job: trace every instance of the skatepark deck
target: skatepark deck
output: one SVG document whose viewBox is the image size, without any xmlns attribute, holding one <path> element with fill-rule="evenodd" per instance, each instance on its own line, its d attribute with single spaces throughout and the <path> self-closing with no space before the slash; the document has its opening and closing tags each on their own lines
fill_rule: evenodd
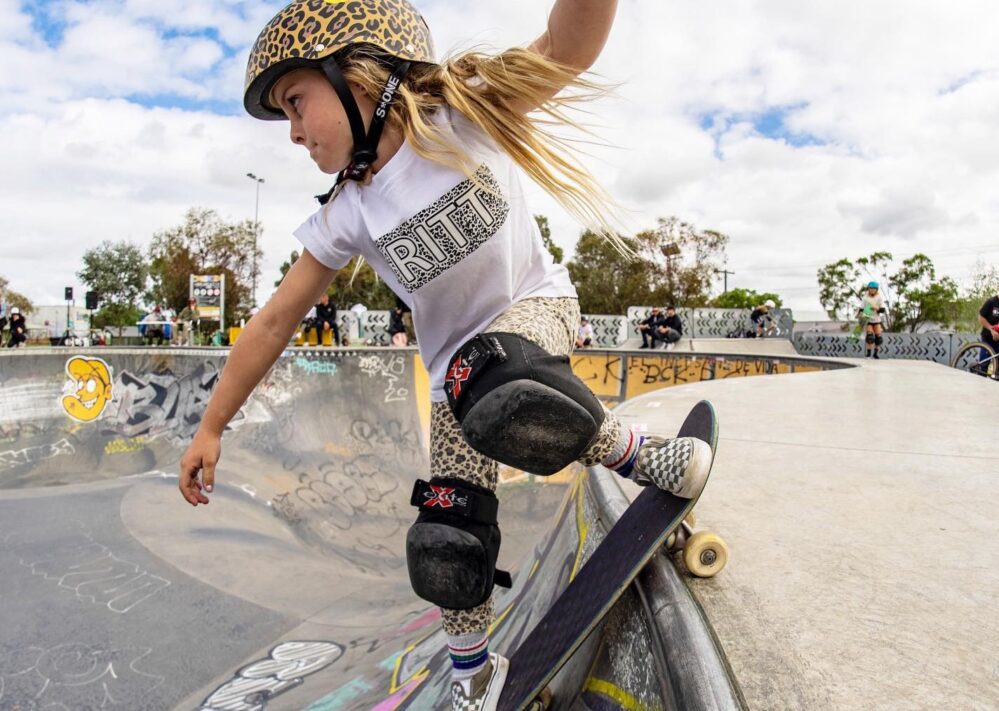
<svg viewBox="0 0 999 711">
<path fill-rule="evenodd" d="M 616 412 L 631 425 L 657 432 L 685 411 L 691 401 L 707 397 L 715 404 L 722 427 L 712 495 L 698 506 L 699 521 L 728 540 L 734 554 L 718 578 L 687 581 L 714 628 L 750 709 L 999 709 L 999 538 L 996 417 L 997 383 L 925 361 L 854 361 L 855 368 L 785 377 L 766 377 L 694 384 L 650 393 L 623 404 Z"/>
</svg>

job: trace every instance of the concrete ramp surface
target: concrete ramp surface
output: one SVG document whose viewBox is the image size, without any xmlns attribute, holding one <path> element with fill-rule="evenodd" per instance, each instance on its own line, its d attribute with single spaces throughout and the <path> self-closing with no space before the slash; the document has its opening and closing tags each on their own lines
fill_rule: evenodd
<svg viewBox="0 0 999 711">
<path fill-rule="evenodd" d="M 212 504 L 192 509 L 177 493 L 177 461 L 197 428 L 209 394 L 219 378 L 227 352 L 207 350 L 60 349 L 0 354 L 0 709 L 371 709 L 446 709 L 449 666 L 437 611 L 412 595 L 404 555 L 405 532 L 416 515 L 408 503 L 414 478 L 428 475 L 426 376 L 413 350 L 288 351 L 234 420 L 224 442 Z M 595 502 L 590 474 L 583 472 L 541 485 L 517 476 L 499 489 L 504 544 L 499 563 L 516 571 L 513 590 L 498 593 L 493 649 L 510 651 L 527 634 L 599 542 L 608 523 Z M 600 633 L 593 636 L 553 684 L 558 708 L 672 708 L 654 638 L 636 593 L 629 590 Z"/>
</svg>

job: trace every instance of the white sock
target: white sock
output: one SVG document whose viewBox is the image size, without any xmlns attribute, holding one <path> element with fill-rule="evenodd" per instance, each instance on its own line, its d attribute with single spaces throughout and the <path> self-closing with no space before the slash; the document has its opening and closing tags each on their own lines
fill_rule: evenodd
<svg viewBox="0 0 999 711">
<path fill-rule="evenodd" d="M 461 635 L 447 635 L 449 651 L 452 663 L 452 679 L 456 681 L 470 679 L 486 665 L 489 657 L 487 629 L 482 631 Z"/>
</svg>

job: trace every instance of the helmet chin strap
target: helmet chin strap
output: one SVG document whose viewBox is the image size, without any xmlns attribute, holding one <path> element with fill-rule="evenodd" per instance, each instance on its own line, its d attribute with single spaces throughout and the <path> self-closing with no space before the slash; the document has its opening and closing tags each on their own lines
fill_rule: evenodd
<svg viewBox="0 0 999 711">
<path fill-rule="evenodd" d="M 365 132 L 362 116 L 348 84 L 334 58 L 330 57 L 322 62 L 321 66 L 326 76 L 343 105 L 351 130 L 353 142 L 352 162 L 338 175 L 337 185 L 344 180 L 352 180 L 366 184 L 370 182 L 372 167 L 377 158 L 377 148 L 388 115 L 388 111 L 402 82 L 412 65 L 411 61 L 398 61 L 387 80 L 374 111 L 369 130 Z M 326 195 L 316 196 L 322 205 L 327 203 L 336 189 L 336 184 Z"/>
</svg>

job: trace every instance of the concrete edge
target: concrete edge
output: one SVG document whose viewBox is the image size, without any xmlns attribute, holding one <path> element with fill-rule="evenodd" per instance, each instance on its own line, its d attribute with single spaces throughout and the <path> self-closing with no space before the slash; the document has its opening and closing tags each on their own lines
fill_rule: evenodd
<svg viewBox="0 0 999 711">
<path fill-rule="evenodd" d="M 652 646 L 667 675 L 662 691 L 671 695 L 670 700 L 677 709 L 705 711 L 742 711 L 748 707 L 719 642 L 701 607 L 694 599 L 679 574 L 666 555 L 656 555 L 633 584 L 645 610 L 647 627 L 652 634 Z M 619 518 L 630 503 L 613 476 L 600 466 L 589 469 L 592 490 L 601 510 L 605 511 L 610 525 Z"/>
</svg>

